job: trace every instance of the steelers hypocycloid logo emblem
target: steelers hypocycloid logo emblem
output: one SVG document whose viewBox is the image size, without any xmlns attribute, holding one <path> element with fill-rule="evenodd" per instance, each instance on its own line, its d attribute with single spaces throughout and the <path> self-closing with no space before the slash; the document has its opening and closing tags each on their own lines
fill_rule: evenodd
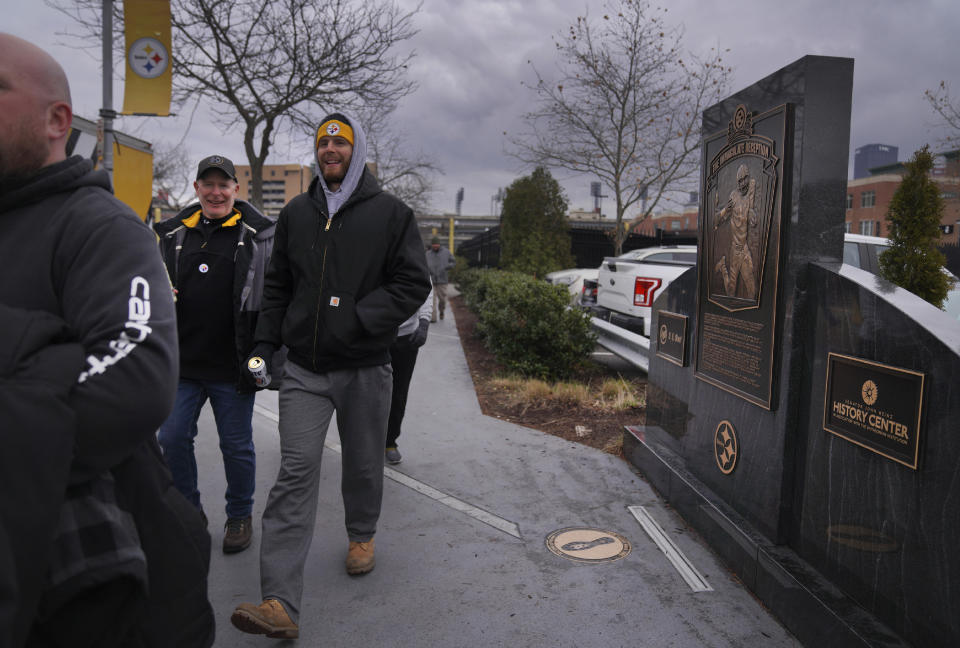
<svg viewBox="0 0 960 648">
<path fill-rule="evenodd" d="M 209 266 L 205 263 L 201 263 L 198 268 L 199 272 L 202 273 L 207 273 L 209 269 Z"/>
<path fill-rule="evenodd" d="M 659 341 L 661 346 L 666 344 L 668 335 L 667 326 L 664 324 L 662 324 L 659 329 Z"/>
<path fill-rule="evenodd" d="M 732 424 L 728 421 L 724 420 L 716 427 L 714 446 L 715 456 L 718 466 L 723 474 L 728 474 L 732 473 L 736 466 L 739 450 L 739 445 L 735 430 Z"/>
<path fill-rule="evenodd" d="M 217 156 L 214 156 L 210 158 L 210 162 L 213 164 L 220 164 L 224 161 L 221 157 Z"/>
<path fill-rule="evenodd" d="M 734 125 L 737 130 L 743 129 L 744 126 L 747 120 L 747 112 L 744 106 L 740 105 L 736 109 L 733 121 Z"/>
<path fill-rule="evenodd" d="M 146 79 L 153 79 L 162 75 L 169 66 L 170 59 L 166 48 L 158 39 L 150 37 L 137 39 L 128 50 L 128 64 L 132 71 L 139 76 Z"/>
<path fill-rule="evenodd" d="M 335 136 L 339 134 L 340 130 L 340 126 L 335 123 L 331 123 L 326 127 L 327 134 L 331 136 Z"/>
<path fill-rule="evenodd" d="M 861 391 L 862 398 L 865 404 L 872 405 L 877 401 L 878 395 L 878 389 L 876 384 L 871 380 L 866 380 L 863 385 Z"/>
</svg>

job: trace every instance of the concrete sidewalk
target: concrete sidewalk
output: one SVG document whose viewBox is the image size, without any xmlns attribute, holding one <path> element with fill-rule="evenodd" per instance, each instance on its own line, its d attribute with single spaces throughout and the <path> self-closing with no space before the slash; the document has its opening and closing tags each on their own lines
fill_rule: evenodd
<svg viewBox="0 0 960 648">
<path fill-rule="evenodd" d="M 259 600 L 260 515 L 279 466 L 276 392 L 261 392 L 253 418 L 258 464 L 253 547 L 230 557 L 221 553 L 225 481 L 210 407 L 202 413 L 197 448 L 203 501 L 213 538 L 209 593 L 217 619 L 217 646 L 234 648 L 265 645 L 345 648 L 391 646 L 461 647 L 488 646 L 532 647 L 799 646 L 786 630 L 720 565 L 707 547 L 674 515 L 626 462 L 605 453 L 481 414 L 450 309 L 447 318 L 431 326 L 427 344 L 421 350 L 413 380 L 400 446 L 404 463 L 387 470 L 383 508 L 377 536 L 377 567 L 363 577 L 348 577 L 343 565 L 347 545 L 340 492 L 339 438 L 332 423 L 321 481 L 317 529 L 306 571 L 299 641 L 281 641 L 240 633 L 228 621 L 236 603 Z M 550 533 L 571 527 L 592 527 L 624 537 L 632 549 L 623 559 L 587 565 L 552 553 L 545 544 Z M 644 528 L 653 528 L 657 522 L 683 557 L 671 562 Z M 695 592 L 690 584 L 699 572 L 709 590 Z"/>
</svg>

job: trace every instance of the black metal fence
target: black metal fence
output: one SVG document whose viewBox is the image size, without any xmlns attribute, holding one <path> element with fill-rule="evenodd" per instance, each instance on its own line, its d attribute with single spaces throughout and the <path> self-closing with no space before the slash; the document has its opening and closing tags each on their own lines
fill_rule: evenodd
<svg viewBox="0 0 960 648">
<path fill-rule="evenodd" d="M 954 243 L 941 245 L 939 249 L 946 256 L 946 261 L 945 265 L 947 269 L 955 275 L 960 276 L 960 245 Z"/>
<path fill-rule="evenodd" d="M 610 227 L 570 227 L 571 251 L 575 259 L 575 267 L 598 267 L 605 257 L 612 256 L 615 251 Z M 499 266 L 500 254 L 499 227 L 494 227 L 460 244 L 455 251 L 457 256 L 465 257 L 470 267 L 492 268 Z M 657 230 L 654 236 L 629 234 L 623 245 L 623 251 L 663 245 L 697 244 L 697 231 L 671 231 Z"/>
<path fill-rule="evenodd" d="M 460 244 L 455 251 L 456 256 L 463 256 L 467 261 L 469 267 L 490 268 L 495 268 L 499 266 L 500 254 L 499 225 L 489 229 Z"/>
</svg>

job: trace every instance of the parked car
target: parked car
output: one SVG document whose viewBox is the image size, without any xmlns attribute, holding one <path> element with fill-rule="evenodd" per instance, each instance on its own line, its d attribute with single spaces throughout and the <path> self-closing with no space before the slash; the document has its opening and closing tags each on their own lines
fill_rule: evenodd
<svg viewBox="0 0 960 648">
<path fill-rule="evenodd" d="M 890 246 L 888 238 L 846 233 L 844 237 L 843 262 L 858 268 L 863 269 L 875 274 L 879 274 L 879 254 Z"/>
<path fill-rule="evenodd" d="M 847 264 L 876 274 L 880 273 L 879 260 L 879 255 L 891 245 L 888 238 L 846 233 L 844 237 L 843 262 Z M 946 297 L 943 304 L 943 310 L 956 319 L 960 321 L 960 280 L 948 270 L 944 269 L 953 281 L 953 285 Z"/>
<path fill-rule="evenodd" d="M 596 304 L 590 308 L 594 315 L 624 329 L 649 337 L 652 320 L 652 305 L 657 296 L 675 279 L 692 266 L 696 265 L 698 247 L 691 245 L 653 247 L 633 250 L 617 257 L 606 257 L 598 271 Z"/>
<path fill-rule="evenodd" d="M 553 272 L 546 274 L 544 279 L 549 283 L 556 285 L 563 285 L 567 287 L 571 297 L 571 302 L 575 305 L 580 305 L 580 301 L 583 290 L 584 280 L 591 280 L 595 282 L 599 271 L 597 268 L 572 268 Z"/>
<path fill-rule="evenodd" d="M 591 309 L 596 305 L 598 292 L 598 282 L 596 278 L 592 279 L 584 279 L 580 297 L 579 298 L 578 303 L 582 308 Z"/>
</svg>

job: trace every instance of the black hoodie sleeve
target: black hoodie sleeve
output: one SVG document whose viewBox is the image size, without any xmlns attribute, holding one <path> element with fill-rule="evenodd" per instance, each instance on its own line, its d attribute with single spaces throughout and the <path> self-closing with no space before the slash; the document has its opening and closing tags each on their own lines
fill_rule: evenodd
<svg viewBox="0 0 960 648">
<path fill-rule="evenodd" d="M 62 314 L 82 347 L 87 361 L 69 401 L 77 416 L 77 437 L 72 481 L 77 482 L 123 461 L 146 439 L 154 435 L 172 408 L 178 377 L 178 347 L 172 290 L 152 232 L 127 207 L 102 193 L 89 193 L 78 197 L 70 211 L 100 211 L 93 223 L 68 227 L 55 259 L 54 276 L 60 287 Z"/>
</svg>

